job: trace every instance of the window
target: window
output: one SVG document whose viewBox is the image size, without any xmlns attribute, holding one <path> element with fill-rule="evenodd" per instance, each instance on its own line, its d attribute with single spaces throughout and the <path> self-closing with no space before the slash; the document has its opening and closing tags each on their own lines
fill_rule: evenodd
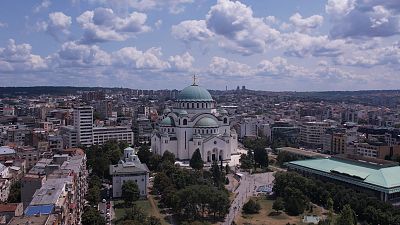
<svg viewBox="0 0 400 225">
<path fill-rule="evenodd" d="M 224 124 L 227 124 L 228 120 L 227 118 L 224 118 Z"/>
<path fill-rule="evenodd" d="M 199 103 L 197 103 L 197 108 L 199 108 Z"/>
<path fill-rule="evenodd" d="M 187 119 L 184 119 L 183 121 L 183 125 L 187 125 Z"/>
</svg>

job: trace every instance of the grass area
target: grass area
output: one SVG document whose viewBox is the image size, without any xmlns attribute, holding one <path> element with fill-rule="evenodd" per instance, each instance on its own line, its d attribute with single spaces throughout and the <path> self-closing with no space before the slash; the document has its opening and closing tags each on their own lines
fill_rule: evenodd
<svg viewBox="0 0 400 225">
<path fill-rule="evenodd" d="M 275 211 L 272 208 L 273 200 L 268 200 L 264 197 L 256 197 L 252 198 L 260 204 L 261 208 L 260 212 L 257 214 L 248 215 L 239 213 L 235 220 L 236 224 L 244 225 L 242 224 L 251 225 L 286 225 L 287 223 L 294 224 L 303 225 L 307 225 L 302 222 L 303 215 L 313 215 L 322 216 L 322 208 L 318 207 L 317 205 L 314 209 L 312 213 L 306 213 L 302 215 L 296 216 L 288 216 L 285 212 L 281 212 L 279 215 L 275 215 Z"/>
<path fill-rule="evenodd" d="M 150 199 L 147 199 L 143 200 L 139 200 L 135 202 L 136 206 L 140 207 L 143 211 L 146 214 L 150 216 L 154 216 L 160 219 L 162 225 L 165 225 L 170 224 L 165 221 L 163 216 L 160 213 L 158 208 L 157 207 L 157 203 L 153 204 L 151 204 Z M 122 200 L 117 200 L 119 201 L 114 201 L 115 220 L 116 224 L 124 218 L 126 213 L 126 209 L 130 209 L 129 208 L 125 208 L 124 201 Z"/>
</svg>

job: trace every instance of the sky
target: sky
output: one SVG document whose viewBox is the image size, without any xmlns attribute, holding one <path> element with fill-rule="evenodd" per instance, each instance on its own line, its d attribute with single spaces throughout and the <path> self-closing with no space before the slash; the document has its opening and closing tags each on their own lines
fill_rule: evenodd
<svg viewBox="0 0 400 225">
<path fill-rule="evenodd" d="M 368 90 L 373 89 L 400 89 L 400 35 L 400 0 L 243 0 L 239 1 L 223 0 L 65 0 L 61 1 L 41 0 L 2 0 L 0 4 L 0 86 L 66 86 L 119 87 L 141 89 L 181 89 L 191 84 L 193 75 L 197 75 L 199 85 L 211 89 L 235 89 L 239 85 L 253 90 L 286 91 Z"/>
</svg>

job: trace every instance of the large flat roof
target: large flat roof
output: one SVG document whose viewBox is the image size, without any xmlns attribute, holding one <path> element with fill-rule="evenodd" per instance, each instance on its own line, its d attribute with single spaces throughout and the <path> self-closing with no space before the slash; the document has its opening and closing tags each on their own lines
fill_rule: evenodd
<svg viewBox="0 0 400 225">
<path fill-rule="evenodd" d="M 287 163 L 288 168 L 289 167 L 322 173 L 321 175 L 326 175 L 332 178 L 344 181 L 348 181 L 357 185 L 364 186 L 373 189 L 397 189 L 395 190 L 388 191 L 389 193 L 400 192 L 400 166 L 386 167 L 382 168 L 371 165 L 349 161 L 341 159 L 329 158 L 321 158 L 319 159 L 314 159 L 294 161 Z"/>
</svg>

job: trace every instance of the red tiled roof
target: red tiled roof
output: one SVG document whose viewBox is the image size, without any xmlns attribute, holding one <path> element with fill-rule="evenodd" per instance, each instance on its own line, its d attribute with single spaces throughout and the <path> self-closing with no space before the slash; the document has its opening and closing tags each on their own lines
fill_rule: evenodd
<svg viewBox="0 0 400 225">
<path fill-rule="evenodd" d="M 0 204 L 0 212 L 12 212 L 16 211 L 17 208 L 20 203 L 9 203 L 7 204 Z"/>
</svg>

